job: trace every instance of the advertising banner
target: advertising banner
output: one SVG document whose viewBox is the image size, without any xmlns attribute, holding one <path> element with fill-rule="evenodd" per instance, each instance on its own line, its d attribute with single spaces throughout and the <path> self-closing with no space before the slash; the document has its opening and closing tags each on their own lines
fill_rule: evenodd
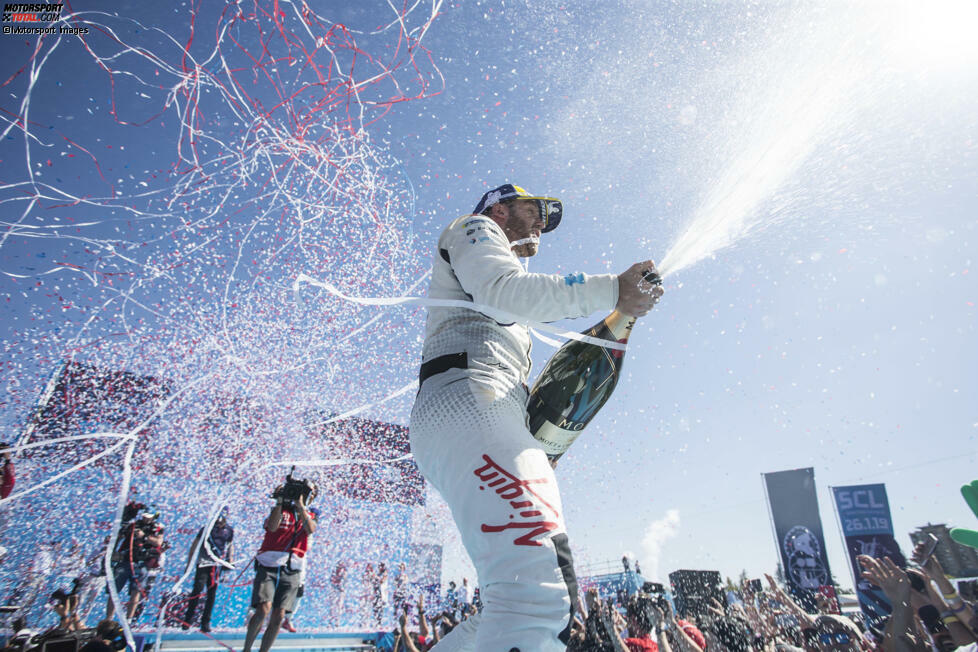
<svg viewBox="0 0 978 652">
<path fill-rule="evenodd" d="M 815 608 L 815 595 L 821 587 L 832 583 L 818 508 L 813 467 L 793 470 L 763 474 L 777 545 L 790 591 L 807 608 Z"/>
<path fill-rule="evenodd" d="M 905 566 L 905 560 L 894 537 L 887 496 L 884 484 L 832 487 L 834 498 L 856 584 L 857 596 L 862 610 L 869 619 L 879 621 L 890 614 L 891 608 L 881 589 L 860 577 L 861 569 L 857 560 L 857 555 L 867 555 L 874 558 L 888 557 L 901 567 Z"/>
</svg>

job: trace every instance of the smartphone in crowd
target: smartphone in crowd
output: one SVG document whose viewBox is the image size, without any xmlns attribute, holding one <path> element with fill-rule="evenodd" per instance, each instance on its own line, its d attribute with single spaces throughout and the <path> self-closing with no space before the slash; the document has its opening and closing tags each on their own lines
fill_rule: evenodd
<svg viewBox="0 0 978 652">
<path fill-rule="evenodd" d="M 931 533 L 927 533 L 926 544 L 923 548 L 920 554 L 920 558 L 916 562 L 922 566 L 925 565 L 935 551 L 939 542 L 938 537 Z"/>
</svg>

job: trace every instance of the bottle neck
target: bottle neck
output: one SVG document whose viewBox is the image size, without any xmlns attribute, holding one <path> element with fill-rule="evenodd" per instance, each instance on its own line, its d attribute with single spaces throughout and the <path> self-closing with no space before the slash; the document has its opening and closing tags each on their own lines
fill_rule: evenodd
<svg viewBox="0 0 978 652">
<path fill-rule="evenodd" d="M 605 318 L 604 323 L 611 333 L 612 337 L 616 340 L 622 342 L 627 341 L 631 333 L 633 327 L 636 321 L 636 318 L 624 314 L 615 309 L 609 316 Z"/>
</svg>

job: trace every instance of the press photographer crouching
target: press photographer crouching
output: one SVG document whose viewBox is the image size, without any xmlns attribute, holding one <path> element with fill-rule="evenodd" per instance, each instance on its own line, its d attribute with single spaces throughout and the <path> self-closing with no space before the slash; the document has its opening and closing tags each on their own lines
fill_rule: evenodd
<svg viewBox="0 0 978 652">
<path fill-rule="evenodd" d="M 123 513 L 122 527 L 111 558 L 113 579 L 117 593 L 121 593 L 128 583 L 130 597 L 127 607 L 127 620 L 131 620 L 136 616 L 141 600 L 148 595 L 153 581 L 161 568 L 163 556 L 168 546 L 163 537 L 163 527 L 159 522 L 160 515 L 158 511 L 136 502 L 131 501 L 126 507 Z M 111 619 L 114 613 L 114 602 L 110 599 L 107 603 L 106 619 Z"/>
<path fill-rule="evenodd" d="M 249 621 L 243 651 L 250 652 L 265 619 L 270 615 L 260 648 L 261 652 L 267 652 L 272 646 L 287 611 L 293 611 L 303 579 L 310 535 L 317 529 L 315 517 L 307 507 L 316 495 L 316 488 L 312 481 L 294 478 L 294 466 L 283 484 L 276 488 L 272 495 L 276 502 L 264 524 L 265 534 L 255 562 L 256 575 L 253 586 L 251 605 L 255 611 Z"/>
</svg>

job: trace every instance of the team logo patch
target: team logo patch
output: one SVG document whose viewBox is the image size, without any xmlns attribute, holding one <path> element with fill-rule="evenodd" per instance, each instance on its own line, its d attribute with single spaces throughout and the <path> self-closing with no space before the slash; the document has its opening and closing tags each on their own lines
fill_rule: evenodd
<svg viewBox="0 0 978 652">
<path fill-rule="evenodd" d="M 502 198 L 502 192 L 498 190 L 495 190 L 486 194 L 485 205 L 487 208 L 492 206 L 499 202 Z"/>
</svg>

